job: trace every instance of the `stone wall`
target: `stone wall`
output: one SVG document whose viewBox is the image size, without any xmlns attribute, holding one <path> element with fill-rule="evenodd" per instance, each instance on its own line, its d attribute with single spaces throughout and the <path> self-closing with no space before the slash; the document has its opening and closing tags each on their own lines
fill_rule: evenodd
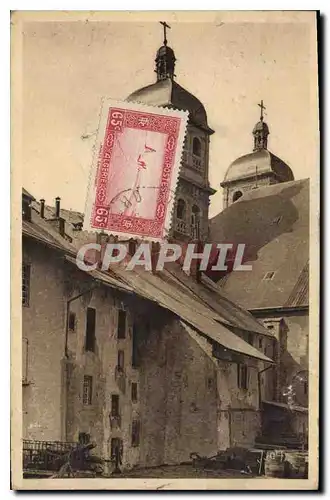
<svg viewBox="0 0 330 500">
<path fill-rule="evenodd" d="M 23 438 L 38 440 L 61 440 L 63 436 L 61 417 L 62 402 L 61 397 L 62 375 L 61 360 L 64 354 L 65 334 L 64 280 L 62 263 L 63 259 L 61 254 L 47 248 L 43 244 L 33 243 L 23 239 L 23 264 L 30 264 L 30 290 L 29 305 L 22 308 L 22 333 L 23 341 L 27 345 L 26 356 L 26 372 L 27 378 L 23 385 Z"/>
</svg>

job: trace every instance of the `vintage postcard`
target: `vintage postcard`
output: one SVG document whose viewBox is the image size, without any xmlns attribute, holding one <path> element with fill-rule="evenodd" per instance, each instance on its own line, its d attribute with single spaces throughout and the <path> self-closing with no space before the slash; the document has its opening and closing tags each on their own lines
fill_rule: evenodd
<svg viewBox="0 0 330 500">
<path fill-rule="evenodd" d="M 14 12 L 11 17 L 12 59 L 12 388 L 11 453 L 12 489 L 20 490 L 316 490 L 319 486 L 319 371 L 319 145 L 317 11 L 130 12 Z"/>
</svg>

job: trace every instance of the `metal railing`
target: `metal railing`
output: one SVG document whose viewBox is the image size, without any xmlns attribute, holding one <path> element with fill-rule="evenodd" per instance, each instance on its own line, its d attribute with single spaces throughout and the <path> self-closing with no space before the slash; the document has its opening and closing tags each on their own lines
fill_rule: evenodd
<svg viewBox="0 0 330 500">
<path fill-rule="evenodd" d="M 23 469 L 44 470 L 48 470 L 55 471 L 59 469 L 65 458 L 71 450 L 77 447 L 77 443 L 71 442 L 49 441 L 45 441 L 23 440 Z"/>
</svg>

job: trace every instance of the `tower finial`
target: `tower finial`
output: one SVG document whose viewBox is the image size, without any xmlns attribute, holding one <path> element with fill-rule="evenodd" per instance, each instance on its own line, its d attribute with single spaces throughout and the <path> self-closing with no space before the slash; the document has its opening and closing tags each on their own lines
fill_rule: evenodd
<svg viewBox="0 0 330 500">
<path fill-rule="evenodd" d="M 260 108 L 260 120 L 255 126 L 253 130 L 254 142 L 254 151 L 265 149 L 267 149 L 267 145 L 269 132 L 269 129 L 267 125 L 264 121 L 264 111 L 266 108 L 264 105 L 264 103 L 262 99 L 261 102 L 257 104 Z"/>
<path fill-rule="evenodd" d="M 171 29 L 171 28 L 166 22 L 162 21 L 161 20 L 160 24 L 163 25 L 164 33 L 164 46 L 168 45 L 167 44 L 166 32 L 166 28 Z"/>
<path fill-rule="evenodd" d="M 263 110 L 267 109 L 266 108 L 263 103 L 263 101 L 262 99 L 260 103 L 258 103 L 258 106 L 261 108 L 260 121 L 263 121 Z"/>
<path fill-rule="evenodd" d="M 167 45 L 166 30 L 171 28 L 166 22 L 162 21 L 159 23 L 163 26 L 164 32 L 164 38 L 163 45 L 158 49 L 155 61 L 156 63 L 156 67 L 155 71 L 157 74 L 157 81 L 164 80 L 168 78 L 174 79 L 174 74 L 175 64 L 176 58 L 173 50 Z"/>
</svg>

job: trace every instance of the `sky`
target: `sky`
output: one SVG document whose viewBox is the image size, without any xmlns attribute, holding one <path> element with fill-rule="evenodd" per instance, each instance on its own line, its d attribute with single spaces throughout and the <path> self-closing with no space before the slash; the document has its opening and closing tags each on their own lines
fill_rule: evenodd
<svg viewBox="0 0 330 500">
<path fill-rule="evenodd" d="M 265 119 L 270 129 L 268 148 L 291 166 L 296 179 L 318 175 L 317 85 L 317 75 L 315 66 L 316 42 L 311 13 L 283 13 L 257 17 L 218 13 L 208 16 L 198 12 L 191 16 L 177 13 L 130 14 L 100 16 L 89 14 L 59 16 L 55 22 L 49 15 L 35 22 L 33 14 L 22 24 L 22 55 L 21 59 L 22 91 L 22 148 L 21 155 L 22 183 L 37 199 L 45 198 L 47 204 L 54 204 L 54 198 L 60 195 L 63 207 L 83 211 L 102 96 L 123 100 L 132 92 L 155 81 L 154 62 L 157 49 L 162 45 L 163 33 L 159 20 L 166 20 L 171 26 L 168 35 L 168 44 L 174 49 L 176 57 L 176 81 L 199 98 L 206 108 L 209 126 L 215 130 L 210 142 L 210 183 L 218 192 L 211 197 L 210 217 L 222 210 L 222 194 L 220 184 L 230 163 L 241 155 L 251 152 L 253 148 L 252 130 L 259 117 L 258 103 L 262 98 L 266 107 Z"/>
</svg>

